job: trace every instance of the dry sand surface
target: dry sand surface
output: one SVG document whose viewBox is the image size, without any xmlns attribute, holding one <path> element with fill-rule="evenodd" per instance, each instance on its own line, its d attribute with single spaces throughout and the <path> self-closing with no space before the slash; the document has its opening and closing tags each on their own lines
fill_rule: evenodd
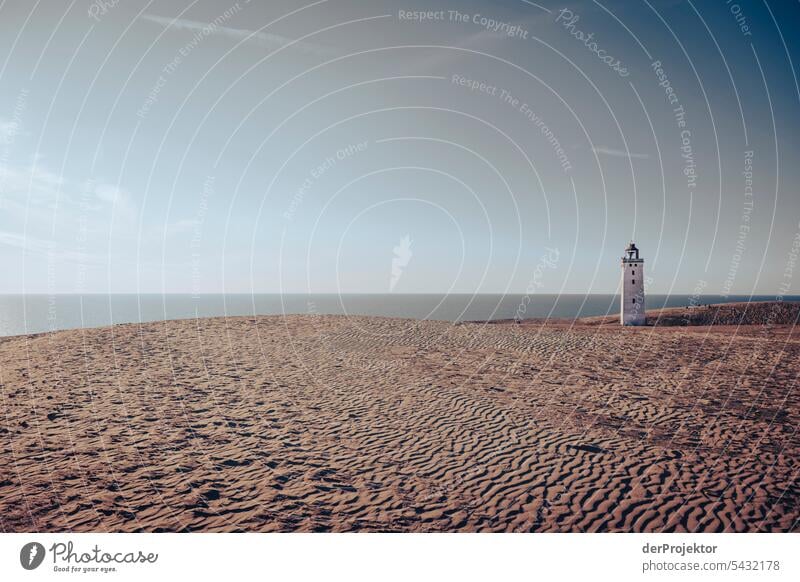
<svg viewBox="0 0 800 582">
<path fill-rule="evenodd" d="M 9 531 L 793 531 L 798 529 L 798 334 L 789 326 L 625 328 L 603 325 L 463 325 L 369 317 L 293 316 L 188 320 L 0 339 L 0 530 Z"/>
</svg>

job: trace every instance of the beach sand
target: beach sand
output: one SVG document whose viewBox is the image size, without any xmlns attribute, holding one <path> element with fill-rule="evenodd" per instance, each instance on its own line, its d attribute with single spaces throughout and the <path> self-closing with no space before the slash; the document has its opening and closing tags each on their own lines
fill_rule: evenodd
<svg viewBox="0 0 800 582">
<path fill-rule="evenodd" d="M 546 531 L 551 532 L 798 531 L 798 365 L 800 335 L 790 326 L 716 326 L 624 328 L 589 324 L 454 324 L 382 318 L 307 315 L 173 321 L 0 339 L 0 529 L 6 531 Z"/>
</svg>

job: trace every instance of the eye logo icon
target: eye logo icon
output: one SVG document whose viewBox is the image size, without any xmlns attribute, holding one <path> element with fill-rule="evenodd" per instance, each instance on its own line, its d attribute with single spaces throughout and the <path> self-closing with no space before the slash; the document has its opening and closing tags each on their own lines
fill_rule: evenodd
<svg viewBox="0 0 800 582">
<path fill-rule="evenodd" d="M 44 559 L 45 555 L 45 549 L 43 545 L 37 542 L 30 542 L 23 546 L 20 552 L 20 562 L 23 568 L 27 570 L 33 570 L 40 566 Z"/>
</svg>

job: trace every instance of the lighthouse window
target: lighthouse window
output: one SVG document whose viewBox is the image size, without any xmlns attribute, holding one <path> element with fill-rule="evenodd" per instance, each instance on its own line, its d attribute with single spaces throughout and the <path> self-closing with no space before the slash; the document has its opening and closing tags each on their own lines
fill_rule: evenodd
<svg viewBox="0 0 800 582">
<path fill-rule="evenodd" d="M 635 270 L 632 270 L 632 275 L 635 275 Z"/>
<path fill-rule="evenodd" d="M 634 298 L 632 298 L 632 303 L 634 304 L 636 303 L 636 299 Z"/>
<path fill-rule="evenodd" d="M 635 279 L 632 279 L 632 284 L 636 285 L 635 284 Z"/>
</svg>

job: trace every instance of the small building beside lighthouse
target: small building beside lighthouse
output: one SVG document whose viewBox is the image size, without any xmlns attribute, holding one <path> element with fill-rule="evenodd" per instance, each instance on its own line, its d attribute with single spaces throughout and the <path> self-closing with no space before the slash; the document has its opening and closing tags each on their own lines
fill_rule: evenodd
<svg viewBox="0 0 800 582">
<path fill-rule="evenodd" d="M 646 324 L 644 281 L 644 261 L 639 255 L 639 250 L 632 241 L 625 250 L 625 254 L 622 258 L 622 275 L 620 317 L 620 325 L 631 326 L 638 326 Z"/>
</svg>

